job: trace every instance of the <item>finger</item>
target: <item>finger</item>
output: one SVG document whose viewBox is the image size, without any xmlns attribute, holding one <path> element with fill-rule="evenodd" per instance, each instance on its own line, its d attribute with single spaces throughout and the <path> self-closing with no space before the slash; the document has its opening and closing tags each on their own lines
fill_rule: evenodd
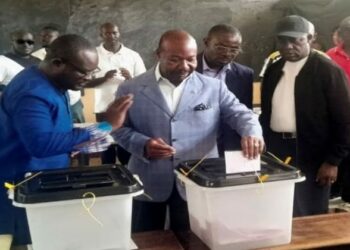
<svg viewBox="0 0 350 250">
<path fill-rule="evenodd" d="M 148 146 L 150 146 L 150 150 L 155 150 L 165 152 L 169 152 L 173 153 L 174 151 L 174 150 L 171 146 L 157 143 L 153 143 Z"/>
<path fill-rule="evenodd" d="M 241 142 L 241 146 L 244 157 L 248 158 L 249 157 L 248 152 L 249 154 L 248 147 L 248 141 L 246 137 L 242 137 Z"/>
<path fill-rule="evenodd" d="M 166 145 L 169 149 L 173 151 L 174 154 L 176 150 L 175 149 L 175 148 L 168 144 L 161 138 L 156 138 L 157 141 L 161 144 Z"/>
<path fill-rule="evenodd" d="M 154 151 L 151 150 L 148 154 L 149 157 L 152 158 L 156 159 L 163 158 L 167 158 L 173 156 L 174 154 L 170 152 Z"/>
<path fill-rule="evenodd" d="M 121 113 L 125 112 L 129 109 L 133 102 L 133 97 L 132 95 L 128 95 L 117 99 L 115 101 L 112 105 L 113 106 L 111 107 L 116 109 L 116 112 L 120 112 Z"/>
<path fill-rule="evenodd" d="M 248 156 L 249 154 L 248 158 L 250 159 L 255 158 L 255 148 L 256 148 L 254 139 L 250 137 L 248 139 Z"/>
</svg>

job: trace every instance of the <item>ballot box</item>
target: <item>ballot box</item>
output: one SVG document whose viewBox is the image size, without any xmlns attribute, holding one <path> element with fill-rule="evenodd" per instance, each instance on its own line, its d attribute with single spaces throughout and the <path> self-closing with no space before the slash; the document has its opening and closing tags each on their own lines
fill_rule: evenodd
<svg viewBox="0 0 350 250">
<path fill-rule="evenodd" d="M 185 186 L 189 213 L 191 230 L 210 248 L 214 250 L 243 250 L 289 243 L 291 239 L 291 232 L 294 189 L 295 183 L 305 179 L 297 169 L 273 160 L 266 156 L 261 155 L 261 172 L 248 172 L 236 174 L 225 174 L 225 159 L 206 159 L 192 171 L 198 160 L 183 162 L 175 171 L 179 180 Z"/>
<path fill-rule="evenodd" d="M 17 187 L 14 192 L 14 206 L 24 207 L 26 211 L 34 250 L 74 250 L 103 250 L 130 249 L 131 231 L 132 198 L 143 193 L 143 187 L 125 167 L 114 165 L 108 166 L 84 167 L 56 170 L 43 171 L 38 175 Z"/>
</svg>

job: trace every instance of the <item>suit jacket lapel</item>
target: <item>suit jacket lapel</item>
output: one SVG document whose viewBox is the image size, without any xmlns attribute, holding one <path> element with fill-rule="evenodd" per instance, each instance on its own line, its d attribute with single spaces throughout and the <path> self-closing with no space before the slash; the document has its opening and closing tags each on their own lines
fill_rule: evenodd
<svg viewBox="0 0 350 250">
<path fill-rule="evenodd" d="M 203 52 L 197 55 L 197 64 L 196 71 L 202 74 L 203 72 Z"/>
<path fill-rule="evenodd" d="M 172 116 L 172 112 L 169 109 L 168 105 L 165 100 L 163 95 L 160 90 L 159 85 L 155 78 L 154 71 L 150 71 L 151 75 L 150 76 L 150 80 L 146 82 L 143 83 L 144 88 L 142 92 L 146 97 L 150 99 L 151 103 L 152 102 L 170 116 Z"/>
<path fill-rule="evenodd" d="M 180 113 L 193 104 L 191 103 L 198 102 L 198 96 L 200 95 L 202 87 L 202 83 L 198 77 L 197 76 L 195 72 L 191 74 L 191 75 L 187 81 L 182 94 L 177 108 L 175 114 L 176 115 L 180 114 Z"/>
</svg>

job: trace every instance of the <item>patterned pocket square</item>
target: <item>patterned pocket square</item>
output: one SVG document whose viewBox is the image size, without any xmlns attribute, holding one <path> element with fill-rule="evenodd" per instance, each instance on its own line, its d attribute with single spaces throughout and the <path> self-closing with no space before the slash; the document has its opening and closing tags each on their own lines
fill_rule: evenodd
<svg viewBox="0 0 350 250">
<path fill-rule="evenodd" d="M 211 108 L 210 105 L 206 105 L 202 103 L 199 104 L 194 107 L 194 111 L 201 111 L 206 110 Z"/>
</svg>

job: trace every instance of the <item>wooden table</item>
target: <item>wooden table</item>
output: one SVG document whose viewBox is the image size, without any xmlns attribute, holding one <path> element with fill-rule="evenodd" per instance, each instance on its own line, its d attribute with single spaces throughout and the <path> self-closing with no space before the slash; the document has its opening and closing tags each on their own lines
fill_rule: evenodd
<svg viewBox="0 0 350 250">
<path fill-rule="evenodd" d="M 179 242 L 176 237 L 174 233 L 170 231 L 152 231 L 148 232 L 136 233 L 132 235 L 132 238 L 140 250 L 182 250 L 184 249 Z"/>
<path fill-rule="evenodd" d="M 350 250 L 350 213 L 334 213 L 324 215 L 293 218 L 292 240 L 290 244 L 279 246 L 259 249 L 262 250 L 286 250 L 315 249 Z M 195 250 L 209 250 L 209 248 L 195 235 L 191 232 L 184 232 L 175 234 L 170 231 L 154 231 L 134 234 L 133 238 L 140 250 Z"/>
<path fill-rule="evenodd" d="M 293 220 L 292 233 L 292 240 L 290 244 L 275 247 L 263 248 L 265 250 L 280 250 L 321 249 L 339 249 L 350 250 L 350 213 L 332 213 L 323 215 L 294 218 Z"/>
</svg>

